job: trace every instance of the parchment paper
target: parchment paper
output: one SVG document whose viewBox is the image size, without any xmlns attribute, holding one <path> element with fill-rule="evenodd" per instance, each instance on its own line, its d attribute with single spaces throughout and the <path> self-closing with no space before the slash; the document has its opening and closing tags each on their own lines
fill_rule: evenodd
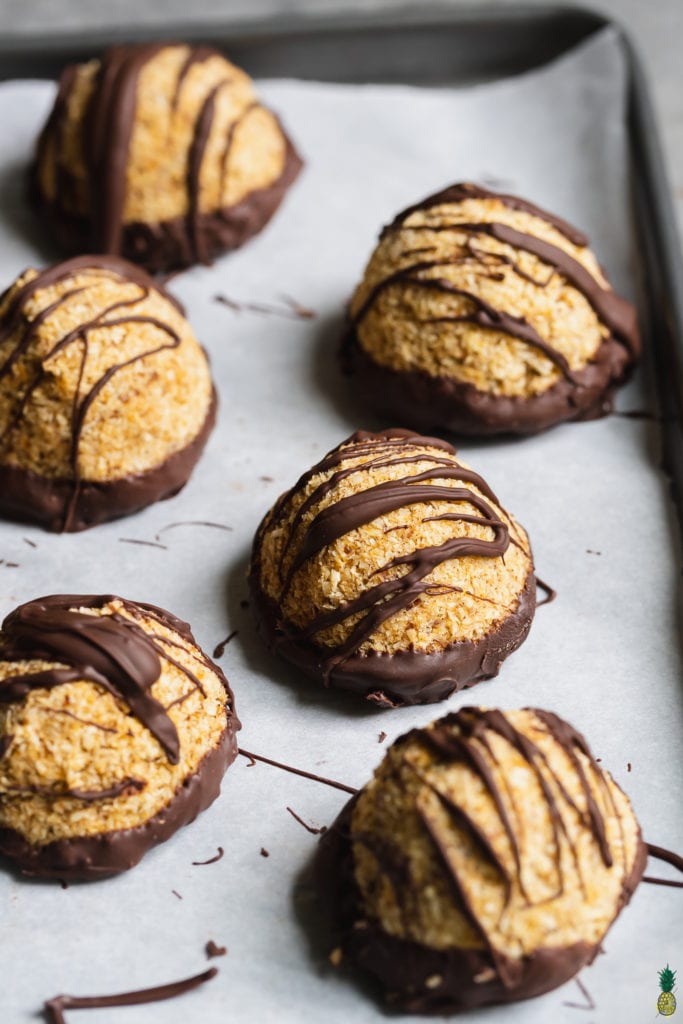
<svg viewBox="0 0 683 1024">
<path fill-rule="evenodd" d="M 235 689 L 244 747 L 360 787 L 393 737 L 461 705 L 542 706 L 559 712 L 587 734 L 594 751 L 630 794 L 648 841 L 683 850 L 683 707 L 677 615 L 679 568 L 674 515 L 658 462 L 658 430 L 651 422 L 618 417 L 560 428 L 532 440 L 461 445 L 461 450 L 530 532 L 539 575 L 559 590 L 556 602 L 539 609 L 528 642 L 504 665 L 499 677 L 442 705 L 381 713 L 316 688 L 262 651 L 246 608 L 245 564 L 254 530 L 272 501 L 321 455 L 357 427 L 387 426 L 351 403 L 334 359 L 342 311 L 382 225 L 401 208 L 453 181 L 469 178 L 519 192 L 585 228 L 617 288 L 633 293 L 635 260 L 629 225 L 624 124 L 625 72 L 617 37 L 609 30 L 548 68 L 518 78 L 464 91 L 272 81 L 260 83 L 263 97 L 281 114 L 308 165 L 272 224 L 242 251 L 180 276 L 172 283 L 211 359 L 222 402 L 218 426 L 191 481 L 179 498 L 79 536 L 54 536 L 20 525 L 0 524 L 0 614 L 44 592 L 112 592 L 159 604 L 188 620 L 209 652 L 232 630 L 238 630 L 221 661 Z M 311 901 L 304 874 L 316 842 L 285 810 L 289 805 L 308 822 L 328 825 L 346 800 L 342 792 L 239 758 L 226 776 L 221 797 L 209 811 L 123 877 L 64 890 L 0 874 L 1 1024 L 34 1022 L 44 999 L 64 991 L 76 994 L 110 993 L 179 979 L 205 968 L 204 944 L 210 939 L 228 947 L 218 978 L 192 994 L 168 1003 L 70 1016 L 87 1024 L 228 1024 L 233 1021 L 261 1024 L 368 1024 L 385 1016 L 362 989 L 324 964 L 327 949 L 310 942 Z M 543 1023 L 645 1022 L 656 1017 L 657 971 L 669 963 L 683 971 L 683 892 L 643 884 L 605 941 L 605 954 L 581 975 L 596 1004 L 593 1012 L 564 1005 L 585 1002 L 575 983 L 521 1005 L 480 1011 L 462 1020 Z M 0 280 L 4 288 L 25 264 L 43 265 L 52 257 L 24 204 L 23 171 L 54 93 L 53 84 L 24 82 L 0 85 Z M 241 302 L 275 302 L 287 294 L 318 312 L 311 321 L 233 311 L 213 301 L 217 292 Z M 645 366 L 618 400 L 624 410 L 654 407 Z M 163 527 L 197 519 L 228 524 L 232 532 L 197 526 Z M 190 862 L 210 858 L 220 844 L 226 855 L 214 865 L 196 867 Z M 128 544 L 123 538 L 153 541 L 158 534 L 165 549 Z"/>
</svg>

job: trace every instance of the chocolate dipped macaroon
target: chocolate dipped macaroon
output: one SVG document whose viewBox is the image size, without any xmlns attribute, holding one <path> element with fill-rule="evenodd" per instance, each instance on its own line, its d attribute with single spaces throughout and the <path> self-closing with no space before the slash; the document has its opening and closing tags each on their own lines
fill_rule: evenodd
<svg viewBox="0 0 683 1024">
<path fill-rule="evenodd" d="M 457 184 L 403 211 L 383 232 L 351 302 L 348 329 L 342 345 L 342 363 L 369 406 L 408 425 L 424 429 L 438 428 L 470 435 L 531 434 L 566 420 L 594 419 L 611 411 L 612 394 L 639 356 L 640 344 L 635 307 L 615 294 L 582 233 L 559 218 L 518 197 L 496 193 L 472 184 Z"/>
<path fill-rule="evenodd" d="M 97 60 L 67 67 L 61 75 L 56 101 L 39 139 L 31 177 L 32 202 L 68 252 L 96 251 L 125 256 L 154 272 L 210 262 L 223 251 L 237 248 L 266 225 L 301 168 L 301 161 L 276 116 L 259 102 L 251 78 L 211 47 L 161 43 L 113 46 Z"/>
<path fill-rule="evenodd" d="M 454 691 L 496 675 L 503 660 L 525 640 L 535 610 L 535 580 L 530 545 L 525 531 L 502 507 L 486 482 L 458 458 L 450 443 L 396 428 L 378 433 L 357 432 L 328 454 L 279 499 L 260 525 L 254 543 L 249 577 L 253 608 L 264 643 L 322 686 L 349 690 L 384 708 L 443 700 Z"/>
<path fill-rule="evenodd" d="M 642 877 L 648 852 L 627 797 L 594 759 L 582 735 L 555 714 L 537 709 L 506 711 L 467 707 L 422 729 L 414 729 L 393 744 L 371 780 L 348 805 L 321 841 L 316 862 L 323 898 L 334 916 L 340 944 L 332 960 L 348 962 L 373 978 L 392 1007 L 409 1013 L 448 1014 L 492 1003 L 506 1003 L 542 994 L 566 982 L 597 956 L 603 938 Z"/>
<path fill-rule="evenodd" d="M 28 268 L 0 298 L 0 515 L 40 524 L 54 531 L 78 531 L 132 512 L 178 492 L 185 484 L 202 451 L 215 420 L 215 395 L 207 358 L 176 301 L 138 267 L 112 256 L 83 256 L 41 271 Z"/>
<path fill-rule="evenodd" d="M 160 608 L 111 596 L 54 595 L 23 604 L 5 618 L 0 633 L 0 851 L 25 874 L 75 880 L 99 879 L 132 868 L 151 847 L 166 840 L 180 827 L 189 823 L 218 796 L 222 777 L 237 753 L 235 734 L 239 726 L 232 693 L 220 668 L 198 647 L 188 624 Z"/>
</svg>

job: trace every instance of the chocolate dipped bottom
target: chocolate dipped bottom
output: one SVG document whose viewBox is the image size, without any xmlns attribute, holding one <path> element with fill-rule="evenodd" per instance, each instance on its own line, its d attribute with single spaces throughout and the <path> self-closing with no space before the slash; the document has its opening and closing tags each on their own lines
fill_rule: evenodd
<svg viewBox="0 0 683 1024">
<path fill-rule="evenodd" d="M 439 428 L 472 435 L 531 434 L 563 421 L 595 418 L 611 412 L 613 394 L 641 352 L 635 307 L 614 293 L 582 233 L 554 215 L 525 200 L 467 183 L 450 187 L 405 210 L 384 231 L 351 303 L 349 325 L 341 347 L 342 364 L 366 402 L 378 411 L 421 429 Z"/>
<path fill-rule="evenodd" d="M 54 531 L 78 531 L 136 511 L 156 501 L 173 496 L 185 485 L 215 423 L 216 399 L 206 355 L 195 338 L 178 303 L 138 267 L 112 256 L 81 256 L 43 271 L 26 270 L 0 299 L 0 515 L 36 523 Z"/>
<path fill-rule="evenodd" d="M 555 714 L 537 709 L 507 712 L 469 707 L 397 739 L 369 783 L 347 805 L 332 828 L 321 839 L 316 864 L 322 898 L 337 927 L 340 958 L 372 977 L 392 1008 L 411 1013 L 450 1014 L 488 1004 L 511 1002 L 542 994 L 566 982 L 596 957 L 605 934 L 641 880 L 648 852 L 627 798 L 592 756 L 583 736 Z"/>
<path fill-rule="evenodd" d="M 330 452 L 277 501 L 256 533 L 249 576 L 252 604 L 259 631 L 267 646 L 324 686 L 349 690 L 380 707 L 435 702 L 480 680 L 496 675 L 503 660 L 525 640 L 535 610 L 535 577 L 527 534 L 503 508 L 482 478 L 460 461 L 449 443 L 397 429 L 377 433 L 357 432 Z"/>
<path fill-rule="evenodd" d="M 69 880 L 101 879 L 131 868 L 150 849 L 190 822 L 217 797 L 224 772 L 237 754 L 235 734 L 239 727 L 232 692 L 220 668 L 198 647 L 188 624 L 156 606 L 136 603 L 113 596 L 56 595 L 25 603 L 5 618 L 0 635 L 0 851 L 25 874 Z"/>
<path fill-rule="evenodd" d="M 60 244 L 69 252 L 98 251 L 126 257 L 153 271 L 166 271 L 212 261 L 222 252 L 240 246 L 267 224 L 303 164 L 276 116 L 259 102 L 249 77 L 212 47 L 157 43 L 133 46 L 117 45 L 106 51 L 101 59 L 67 67 L 61 76 L 56 101 L 39 139 L 29 189 L 35 207 L 50 224 Z"/>
</svg>

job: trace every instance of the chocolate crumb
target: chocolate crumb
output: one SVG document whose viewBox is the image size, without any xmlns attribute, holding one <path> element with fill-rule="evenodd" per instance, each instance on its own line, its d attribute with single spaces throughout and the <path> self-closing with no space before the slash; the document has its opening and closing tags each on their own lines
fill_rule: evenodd
<svg viewBox="0 0 683 1024">
<path fill-rule="evenodd" d="M 631 772 L 632 770 L 632 766 L 631 762 L 627 762 L 627 772 Z"/>
<path fill-rule="evenodd" d="M 205 950 L 207 958 L 212 958 L 227 955 L 227 947 L 218 945 L 212 940 L 210 940 L 206 943 Z"/>
<path fill-rule="evenodd" d="M 61 879 L 59 880 L 60 884 L 60 885 L 63 890 L 67 890 L 69 888 L 69 884 L 65 881 Z"/>
<path fill-rule="evenodd" d="M 317 835 L 324 834 L 327 830 L 327 826 L 322 826 L 318 827 L 307 824 L 291 807 L 287 806 L 286 809 L 295 820 L 300 824 L 311 834 Z"/>
<path fill-rule="evenodd" d="M 238 634 L 238 630 L 233 630 L 223 641 L 216 645 L 213 652 L 213 658 L 217 659 L 223 656 L 226 647 L 234 637 Z"/>
<path fill-rule="evenodd" d="M 259 479 L 264 482 L 273 482 L 274 478 L 272 476 L 264 475 L 260 475 Z"/>
<path fill-rule="evenodd" d="M 378 736 L 378 743 L 382 743 L 386 740 L 387 736 L 386 732 L 382 731 L 381 731 Z"/>
<path fill-rule="evenodd" d="M 212 864 L 217 862 L 221 860 L 224 855 L 224 849 L 220 846 L 218 846 L 216 855 L 204 861 L 193 861 L 192 864 L 194 866 L 204 866 Z"/>
<path fill-rule="evenodd" d="M 264 848 L 262 847 L 260 850 L 260 855 L 265 858 L 269 857 L 270 855 L 268 851 Z"/>
<path fill-rule="evenodd" d="M 600 551 L 590 549 L 586 549 L 586 553 L 598 556 L 602 555 Z"/>
<path fill-rule="evenodd" d="M 22 538 L 27 545 L 35 549 L 39 546 L 35 543 L 35 542 L 28 538 L 24 537 L 25 538 Z"/>
<path fill-rule="evenodd" d="M 178 893 L 175 889 L 172 890 L 172 892 L 179 900 L 183 900 L 183 899 L 182 895 Z"/>
</svg>

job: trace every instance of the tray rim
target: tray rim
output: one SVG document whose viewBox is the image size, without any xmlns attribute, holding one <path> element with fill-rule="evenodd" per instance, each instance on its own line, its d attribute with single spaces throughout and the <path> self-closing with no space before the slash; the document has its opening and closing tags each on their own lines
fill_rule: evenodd
<svg viewBox="0 0 683 1024">
<path fill-rule="evenodd" d="M 652 346 L 662 418 L 662 467 L 670 477 L 680 528 L 683 536 L 683 252 L 660 134 L 644 66 L 632 37 L 618 21 L 590 6 L 547 3 L 535 4 L 523 3 L 502 7 L 490 3 L 480 6 L 446 6 L 429 0 L 426 5 L 388 7 L 379 11 L 348 11 L 279 13 L 259 18 L 228 17 L 208 19 L 200 25 L 190 20 L 173 22 L 163 29 L 148 24 L 122 28 L 59 32 L 47 36 L 6 31 L 0 39 L 0 80 L 34 77 L 37 63 L 57 60 L 60 66 L 85 52 L 92 54 L 118 41 L 141 42 L 160 38 L 210 42 L 220 47 L 312 43 L 315 36 L 329 41 L 342 32 L 366 41 L 381 33 L 383 50 L 416 29 L 441 34 L 469 27 L 493 34 L 504 26 L 544 28 L 563 23 L 575 31 L 571 39 L 547 54 L 545 60 L 526 62 L 515 70 L 501 70 L 501 78 L 547 64 L 608 26 L 615 29 L 627 63 L 627 119 L 632 177 L 632 214 L 642 256 L 641 311 L 646 342 Z M 406 84 L 418 84 L 414 63 L 395 79 Z M 365 82 L 374 80 L 362 76 L 350 81 Z M 330 74 L 321 80 L 339 80 Z"/>
</svg>

